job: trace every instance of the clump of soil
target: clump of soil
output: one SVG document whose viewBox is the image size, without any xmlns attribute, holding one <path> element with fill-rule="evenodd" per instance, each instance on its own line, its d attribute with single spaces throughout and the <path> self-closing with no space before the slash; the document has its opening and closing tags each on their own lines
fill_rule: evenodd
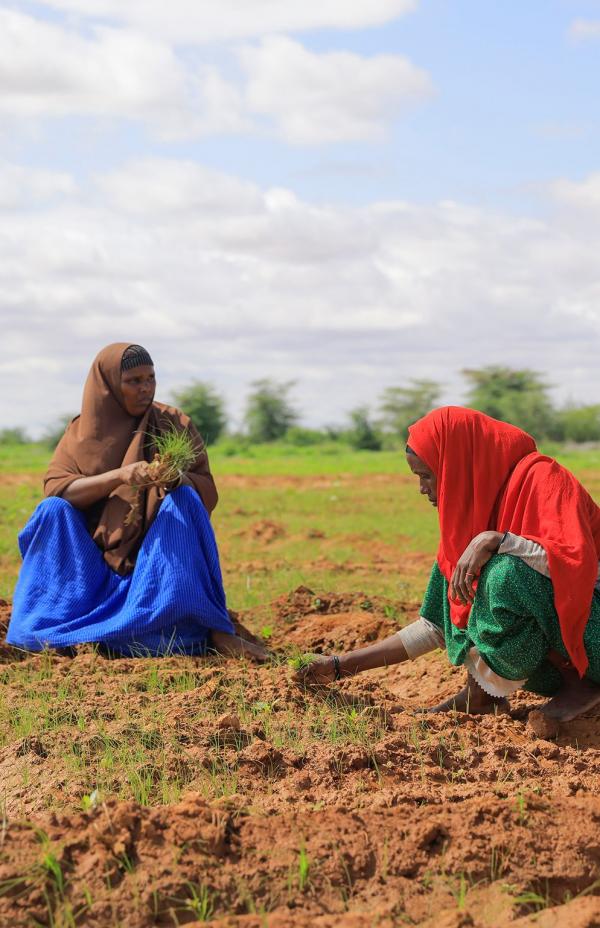
<svg viewBox="0 0 600 928">
<path fill-rule="evenodd" d="M 259 520 L 242 533 L 252 541 L 261 543 L 267 545 L 277 540 L 286 536 L 286 531 L 283 525 L 271 520 Z"/>
<path fill-rule="evenodd" d="M 292 592 L 278 598 L 271 603 L 247 613 L 239 613 L 249 622 L 267 622 L 274 627 L 270 643 L 275 647 L 285 648 L 292 646 L 297 649 L 319 653 L 337 649 L 349 649 L 365 645 L 395 632 L 403 625 L 417 617 L 420 604 L 369 596 L 361 591 L 344 594 L 325 592 L 316 592 L 306 586 L 300 586 Z"/>
<path fill-rule="evenodd" d="M 313 614 L 328 615 L 350 611 L 378 614 L 383 614 L 397 610 L 401 612 L 414 613 L 419 607 L 419 603 L 393 602 L 382 597 L 372 596 L 360 591 L 348 593 L 317 592 L 302 584 L 292 592 L 279 597 L 262 609 L 267 610 L 277 618 L 287 622 L 295 619 L 302 620 L 305 616 Z"/>
</svg>

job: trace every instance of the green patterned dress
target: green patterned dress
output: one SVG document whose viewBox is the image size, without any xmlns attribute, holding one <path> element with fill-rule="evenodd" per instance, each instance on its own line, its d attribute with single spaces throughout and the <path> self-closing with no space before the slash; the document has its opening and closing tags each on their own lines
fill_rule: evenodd
<svg viewBox="0 0 600 928">
<path fill-rule="evenodd" d="M 513 555 L 497 554 L 492 557 L 482 570 L 467 627 L 461 630 L 451 623 L 448 596 L 448 583 L 435 562 L 420 613 L 443 632 L 449 659 L 453 665 L 462 665 L 470 649 L 475 646 L 486 664 L 499 676 L 509 680 L 527 680 L 526 690 L 551 697 L 560 687 L 563 676 L 546 658 L 550 648 L 569 659 L 561 636 L 558 617 L 554 606 L 552 581 Z M 594 591 L 591 611 L 584 635 L 584 643 L 589 662 L 586 677 L 600 684 L 600 593 Z"/>
</svg>

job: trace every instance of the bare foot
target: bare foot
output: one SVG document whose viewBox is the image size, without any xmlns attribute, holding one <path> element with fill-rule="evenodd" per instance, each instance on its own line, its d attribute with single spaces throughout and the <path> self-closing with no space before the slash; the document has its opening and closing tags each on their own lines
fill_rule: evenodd
<svg viewBox="0 0 600 928">
<path fill-rule="evenodd" d="M 600 686 L 586 678 L 581 679 L 575 669 L 562 670 L 564 682 L 557 695 L 550 700 L 541 710 L 544 716 L 558 722 L 567 722 L 593 708 L 600 703 Z"/>
<path fill-rule="evenodd" d="M 467 685 L 456 695 L 425 711 L 431 713 L 440 713 L 454 710 L 471 714 L 492 714 L 507 713 L 509 709 L 509 704 L 507 699 L 503 697 L 493 697 L 480 687 L 472 676 L 468 673 Z"/>
<path fill-rule="evenodd" d="M 229 656 L 241 658 L 248 658 L 258 663 L 263 663 L 269 659 L 269 653 L 263 646 L 244 639 L 236 635 L 217 631 L 211 631 L 211 641 L 213 649 L 224 656 Z"/>
</svg>

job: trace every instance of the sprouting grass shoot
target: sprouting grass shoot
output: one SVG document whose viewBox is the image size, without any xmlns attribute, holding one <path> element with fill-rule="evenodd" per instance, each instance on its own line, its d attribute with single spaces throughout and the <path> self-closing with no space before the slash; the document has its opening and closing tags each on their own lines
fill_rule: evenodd
<svg viewBox="0 0 600 928">
<path fill-rule="evenodd" d="M 161 480 L 166 484 L 172 483 L 188 470 L 196 460 L 197 452 L 192 438 L 188 429 L 178 430 L 174 425 L 161 433 L 152 435 L 151 440 L 156 449 L 155 455 L 151 464 L 152 478 Z"/>
</svg>

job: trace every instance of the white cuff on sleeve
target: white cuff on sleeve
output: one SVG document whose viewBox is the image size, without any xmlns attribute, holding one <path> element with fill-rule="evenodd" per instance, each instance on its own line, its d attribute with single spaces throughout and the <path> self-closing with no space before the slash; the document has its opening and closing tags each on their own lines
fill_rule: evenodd
<svg viewBox="0 0 600 928">
<path fill-rule="evenodd" d="M 530 539 L 507 532 L 498 549 L 498 554 L 509 554 L 519 558 L 538 573 L 548 577 L 550 576 L 546 551 L 543 547 Z"/>
<path fill-rule="evenodd" d="M 413 660 L 422 655 L 436 649 L 444 647 L 444 636 L 440 629 L 428 620 L 420 616 L 420 618 L 402 629 L 396 633 L 402 642 L 409 658 Z"/>
<path fill-rule="evenodd" d="M 526 679 L 514 681 L 503 678 L 495 673 L 485 662 L 479 653 L 476 647 L 472 647 L 466 656 L 464 661 L 464 665 L 474 678 L 481 688 L 490 695 L 494 697 L 504 697 L 510 695 L 520 688 L 526 683 Z"/>
</svg>

